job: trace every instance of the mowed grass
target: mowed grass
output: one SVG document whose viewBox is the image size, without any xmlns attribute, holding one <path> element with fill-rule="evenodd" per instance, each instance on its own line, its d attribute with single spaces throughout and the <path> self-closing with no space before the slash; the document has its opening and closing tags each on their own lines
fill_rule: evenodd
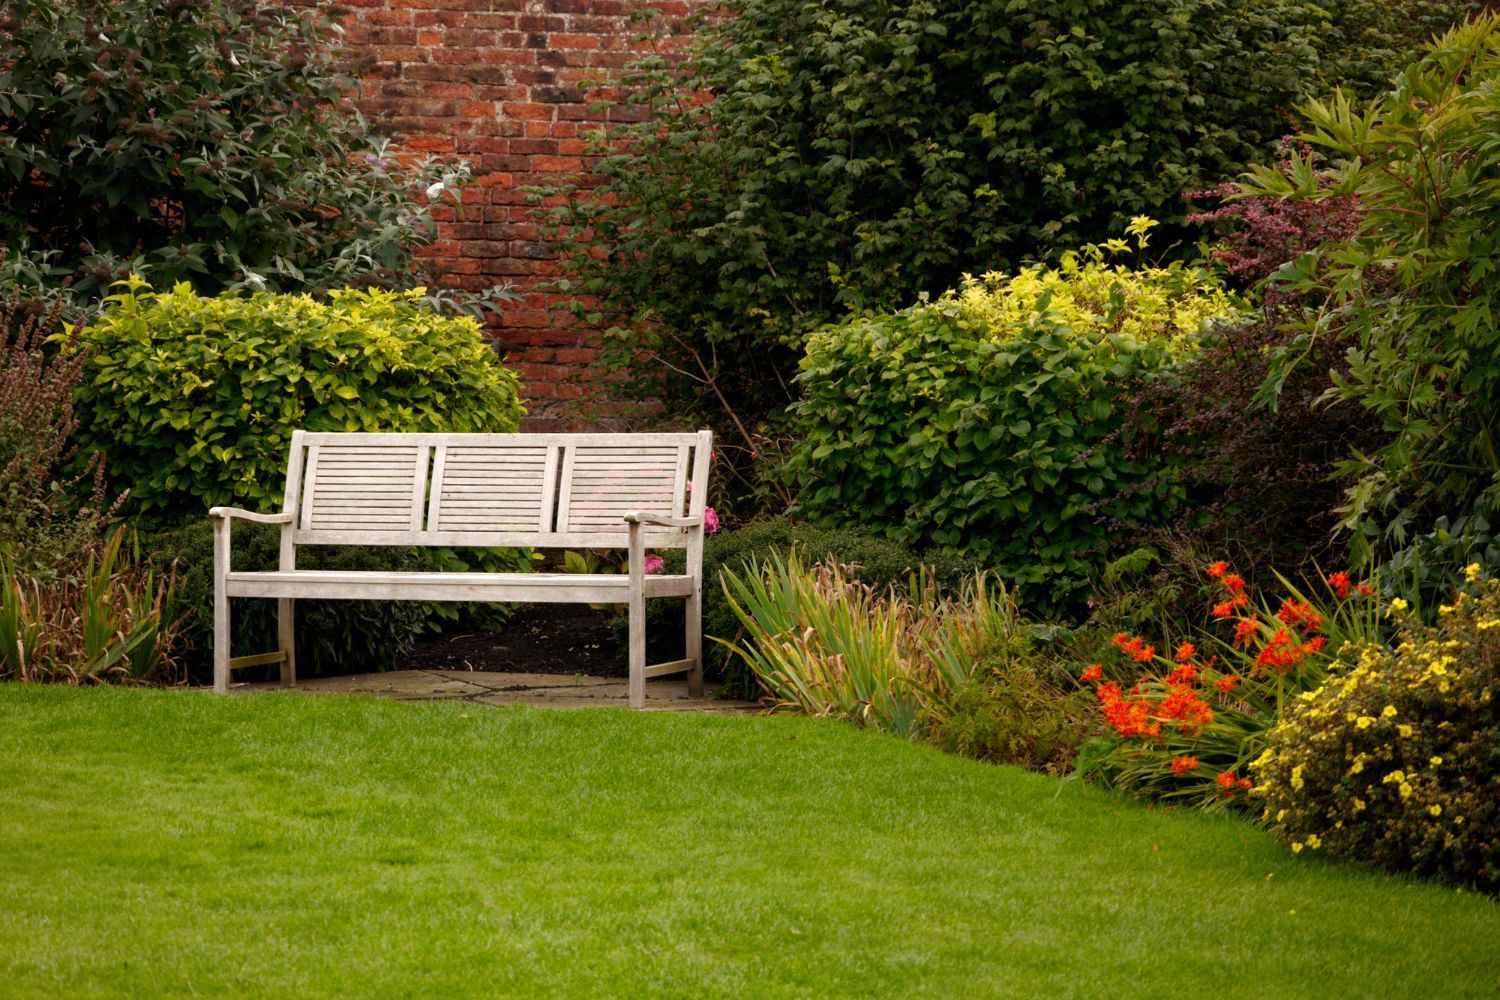
<svg viewBox="0 0 1500 1000">
<path fill-rule="evenodd" d="M 968 762 L 828 721 L 630 713 L 624 710 L 546 711 L 271 694 L 222 698 L 206 694 L 0 685 L 0 994 L 16 996 L 806 995 L 1061 996 L 1494 996 L 1500 989 L 1500 911 L 1489 899 L 1286 854 L 1250 825 L 1231 819 L 1150 810 L 1079 784 Z"/>
</svg>

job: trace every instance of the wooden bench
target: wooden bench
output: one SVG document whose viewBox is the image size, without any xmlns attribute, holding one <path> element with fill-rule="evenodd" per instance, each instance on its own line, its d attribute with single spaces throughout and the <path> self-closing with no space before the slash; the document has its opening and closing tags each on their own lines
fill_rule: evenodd
<svg viewBox="0 0 1500 1000">
<path fill-rule="evenodd" d="M 209 511 L 214 520 L 214 688 L 225 692 L 233 669 L 279 662 L 283 685 L 295 685 L 294 601 L 301 598 L 439 601 L 612 603 L 629 606 L 629 704 L 644 708 L 646 678 L 687 672 L 690 695 L 702 696 L 701 601 L 704 510 L 711 453 L 711 433 L 673 434 L 471 434 L 317 433 L 297 431 L 291 441 L 283 513 L 267 515 L 219 506 Z M 628 574 L 330 571 L 297 570 L 299 545 L 572 548 L 628 548 Z M 278 650 L 253 656 L 230 658 L 230 598 L 272 598 L 278 600 Z M 686 652 L 683 660 L 647 666 L 645 659 L 645 599 L 676 596 L 686 600 Z M 243 573 L 231 569 L 231 523 L 236 519 L 281 526 L 279 570 Z M 645 574 L 647 547 L 686 549 L 684 574 Z"/>
</svg>

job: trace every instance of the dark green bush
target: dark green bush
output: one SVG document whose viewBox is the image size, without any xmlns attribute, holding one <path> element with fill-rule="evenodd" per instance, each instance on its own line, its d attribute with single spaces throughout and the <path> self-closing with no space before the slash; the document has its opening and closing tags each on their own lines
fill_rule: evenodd
<svg viewBox="0 0 1500 1000">
<path fill-rule="evenodd" d="M 1379 448 L 1350 454 L 1343 470 L 1353 482 L 1340 513 L 1360 555 L 1382 557 L 1442 516 L 1500 503 L 1500 373 L 1500 342 L 1495 321 L 1500 285 L 1489 278 L 1500 264 L 1500 229 L 1494 225 L 1500 194 L 1492 179 L 1500 168 L 1500 23 L 1487 13 L 1435 40 L 1388 93 L 1365 102 L 1343 93 L 1301 108 L 1303 153 L 1276 167 L 1258 167 L 1240 190 L 1248 195 L 1310 202 L 1354 197 L 1361 208 L 1357 232 L 1288 267 L 1280 276 L 1292 289 L 1311 298 L 1299 338 L 1281 351 L 1283 369 L 1335 325 L 1350 341 L 1342 365 L 1332 376 L 1331 396 L 1363 411 L 1356 419 L 1383 432 Z"/>
<path fill-rule="evenodd" d="M 395 156 L 342 106 L 356 80 L 338 65 L 337 30 L 325 3 L 286 5 L 230 0 L 9 0 L 0 11 L 0 241 L 13 251 L 8 270 L 48 289 L 64 286 L 93 302 L 115 281 L 135 272 L 164 287 L 183 279 L 206 291 L 236 288 L 318 291 L 350 285 L 413 287 L 431 274 L 431 260 L 413 254 L 436 233 L 429 207 L 451 197 L 468 176 L 466 167 Z"/>
<path fill-rule="evenodd" d="M 1488 578 L 1500 577 L 1500 538 L 1495 531 L 1500 521 L 1500 511 L 1482 501 L 1467 513 L 1456 517 L 1440 516 L 1429 531 L 1412 537 L 1410 543 L 1393 554 L 1381 567 L 1377 575 L 1387 593 L 1413 599 L 1422 616 L 1430 620 L 1443 602 L 1450 598 L 1458 586 L 1468 565 L 1477 563 Z"/>
<path fill-rule="evenodd" d="M 1170 523 L 1180 492 L 1172 477 L 1130 457 L 1125 418 L 1138 384 L 1171 374 L 1195 352 L 1203 325 L 1237 316 L 1236 306 L 1206 274 L 1185 267 L 1129 268 L 1106 263 L 1103 250 L 1089 248 L 1082 255 L 1065 254 L 1059 268 L 1027 267 L 1013 276 L 990 275 L 957 293 L 892 314 L 870 316 L 821 331 L 810 338 L 799 378 L 805 397 L 793 408 L 801 436 L 789 466 L 806 515 L 821 521 L 864 525 L 905 543 L 962 554 L 993 568 L 1008 584 L 1021 586 L 1026 608 L 1048 616 L 1074 611 L 1089 576 L 1101 570 L 1118 525 L 1161 526 Z M 1150 220 L 1138 220 L 1132 227 L 1143 247 Z"/>
<path fill-rule="evenodd" d="M 1178 224 L 1188 209 L 1181 195 L 1226 180 L 1269 152 L 1286 129 L 1285 108 L 1342 83 L 1364 94 L 1386 87 L 1406 51 L 1463 15 L 1463 0 L 965 0 L 730 0 L 702 28 L 686 62 L 659 55 L 636 66 L 616 130 L 604 140 L 594 177 L 569 189 L 550 217 L 564 254 L 562 288 L 579 294 L 578 312 L 607 331 L 615 359 L 648 380 L 669 380 L 674 398 L 714 413 L 727 403 L 745 425 L 786 401 L 785 382 L 805 334 L 852 311 L 894 309 L 956 285 L 963 274 L 1018 264 L 1055 248 L 1102 240 L 1140 213 Z"/>
<path fill-rule="evenodd" d="M 446 318 L 418 304 L 419 293 L 333 291 L 325 303 L 305 295 L 197 296 L 184 285 L 160 294 L 134 278 L 126 290 L 109 298 L 105 312 L 83 332 L 82 345 L 89 353 L 78 402 L 81 444 L 109 451 L 111 480 L 130 492 L 129 510 L 141 519 L 167 526 L 201 514 L 212 505 L 239 505 L 261 510 L 277 507 L 283 491 L 290 435 L 293 430 L 512 432 L 522 413 L 515 374 L 503 367 L 472 318 Z"/>
</svg>

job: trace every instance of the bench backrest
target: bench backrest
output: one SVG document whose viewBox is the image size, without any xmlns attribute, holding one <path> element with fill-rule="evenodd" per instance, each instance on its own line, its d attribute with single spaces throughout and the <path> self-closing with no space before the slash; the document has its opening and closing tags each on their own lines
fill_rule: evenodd
<svg viewBox="0 0 1500 1000">
<path fill-rule="evenodd" d="M 703 514 L 712 446 L 710 432 L 675 434 L 461 434 L 319 433 L 298 431 L 293 435 L 283 510 L 296 515 L 293 543 L 494 547 L 499 546 L 610 548 L 629 544 L 623 516 L 631 510 L 676 516 Z M 647 546 L 687 548 L 689 535 L 676 529 L 646 528 L 644 533 Z"/>
</svg>

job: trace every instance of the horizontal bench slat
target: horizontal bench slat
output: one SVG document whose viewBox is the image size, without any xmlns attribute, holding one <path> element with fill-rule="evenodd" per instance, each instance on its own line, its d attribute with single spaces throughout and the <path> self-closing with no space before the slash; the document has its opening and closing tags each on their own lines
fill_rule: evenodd
<svg viewBox="0 0 1500 1000">
<path fill-rule="evenodd" d="M 644 668 L 644 675 L 647 679 L 681 673 L 692 669 L 697 663 L 692 658 L 649 665 Z"/>
<path fill-rule="evenodd" d="M 629 540 L 628 531 L 622 523 L 606 527 L 602 525 L 583 530 L 546 531 L 505 529 L 493 530 L 488 526 L 461 530 L 442 528 L 421 531 L 353 526 L 296 528 L 293 537 L 295 545 L 380 545 L 470 547 L 480 548 L 505 547 L 561 548 L 576 547 L 603 548 L 625 548 Z M 690 533 L 678 529 L 645 529 L 642 534 L 646 548 L 688 548 Z"/>
<path fill-rule="evenodd" d="M 225 581 L 230 597 L 278 597 L 335 599 L 412 600 L 516 602 L 626 603 L 629 590 L 629 574 L 545 574 L 407 573 L 301 570 L 286 572 L 231 572 Z M 693 588 L 692 576 L 652 574 L 644 580 L 646 597 L 687 596 Z"/>
<path fill-rule="evenodd" d="M 284 650 L 232 658 L 228 661 L 231 670 L 285 662 L 288 656 Z"/>
<path fill-rule="evenodd" d="M 693 446 L 700 440 L 697 432 L 658 432 L 630 433 L 630 444 L 620 445 L 619 434 L 600 432 L 596 433 L 532 432 L 511 434 L 471 433 L 331 432 L 304 432 L 303 444 L 340 447 L 355 446 L 352 439 L 358 437 L 358 447 L 385 445 L 430 445 L 443 444 L 451 447 L 486 447 L 564 445 L 599 447 L 610 446 L 632 448 L 670 445 L 675 446 Z"/>
</svg>

